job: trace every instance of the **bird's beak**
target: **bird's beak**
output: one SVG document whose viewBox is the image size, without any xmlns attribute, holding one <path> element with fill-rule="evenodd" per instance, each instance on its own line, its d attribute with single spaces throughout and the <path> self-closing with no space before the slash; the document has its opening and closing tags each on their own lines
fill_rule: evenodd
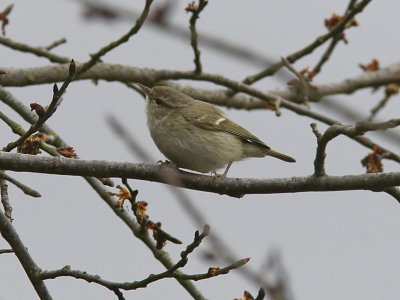
<svg viewBox="0 0 400 300">
<path fill-rule="evenodd" d="M 136 86 L 139 87 L 140 90 L 147 96 L 149 96 L 151 91 L 151 88 L 148 87 L 139 83 L 136 83 Z"/>
</svg>

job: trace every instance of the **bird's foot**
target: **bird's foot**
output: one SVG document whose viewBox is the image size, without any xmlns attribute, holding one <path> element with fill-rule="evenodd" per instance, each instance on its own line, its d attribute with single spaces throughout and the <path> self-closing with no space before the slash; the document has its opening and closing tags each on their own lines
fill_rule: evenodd
<svg viewBox="0 0 400 300">
<path fill-rule="evenodd" d="M 174 163 L 170 161 L 166 160 L 165 161 L 159 160 L 158 162 L 157 160 L 157 165 L 159 166 L 172 168 L 174 169 L 178 169 L 178 166 Z"/>
</svg>

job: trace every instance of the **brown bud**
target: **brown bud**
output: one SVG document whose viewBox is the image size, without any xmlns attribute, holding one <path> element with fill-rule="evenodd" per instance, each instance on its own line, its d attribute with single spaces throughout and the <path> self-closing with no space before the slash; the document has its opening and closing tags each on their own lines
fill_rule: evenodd
<svg viewBox="0 0 400 300">
<path fill-rule="evenodd" d="M 366 65 L 360 64 L 359 65 L 363 70 L 365 72 L 371 72 L 379 70 L 379 61 L 377 59 L 373 59 L 371 62 Z"/>
<path fill-rule="evenodd" d="M 330 30 L 338 24 L 343 18 L 344 17 L 335 13 L 332 13 L 332 14 L 331 18 L 327 19 L 324 20 L 324 24 L 327 29 Z"/>
<path fill-rule="evenodd" d="M 399 86 L 395 83 L 390 83 L 385 86 L 385 92 L 386 96 L 391 96 L 399 93 Z"/>
<path fill-rule="evenodd" d="M 57 148 L 56 151 L 63 156 L 69 158 L 75 158 L 78 156 L 73 148 L 74 147 L 69 146 L 62 146 L 64 147 Z"/>
<path fill-rule="evenodd" d="M 186 13 L 191 12 L 195 12 L 197 10 L 197 6 L 195 5 L 195 1 L 193 1 L 189 3 L 188 4 L 185 9 Z"/>
<path fill-rule="evenodd" d="M 45 109 L 40 104 L 36 103 L 31 103 L 30 106 L 32 112 L 34 110 L 39 117 L 42 117 L 45 113 Z"/>
<path fill-rule="evenodd" d="M 40 153 L 41 153 L 40 149 L 40 144 L 46 140 L 46 136 L 44 134 L 40 133 L 39 134 L 33 135 L 27 138 L 21 145 L 17 147 L 17 151 L 18 153 L 36 155 Z"/>
<path fill-rule="evenodd" d="M 367 173 L 374 173 L 383 172 L 383 169 L 382 158 L 380 154 L 380 149 L 376 144 L 373 148 L 373 152 L 369 153 L 362 161 L 362 163 L 366 168 Z"/>
<path fill-rule="evenodd" d="M 72 77 L 75 75 L 76 69 L 76 65 L 74 59 L 72 59 L 69 66 L 69 76 Z"/>
</svg>

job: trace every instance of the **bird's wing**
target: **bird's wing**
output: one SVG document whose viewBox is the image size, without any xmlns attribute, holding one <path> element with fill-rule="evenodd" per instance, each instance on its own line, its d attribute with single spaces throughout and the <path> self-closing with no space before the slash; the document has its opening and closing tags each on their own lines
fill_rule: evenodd
<svg viewBox="0 0 400 300">
<path fill-rule="evenodd" d="M 208 130 L 221 131 L 229 133 L 245 140 L 251 142 L 261 145 L 269 149 L 267 145 L 247 130 L 229 119 L 225 115 L 221 110 L 214 106 L 207 103 L 201 103 L 201 113 L 197 108 L 196 110 L 197 102 L 191 108 L 187 110 L 183 110 L 183 116 L 185 120 L 198 127 Z M 205 107 L 204 104 L 208 104 Z"/>
</svg>

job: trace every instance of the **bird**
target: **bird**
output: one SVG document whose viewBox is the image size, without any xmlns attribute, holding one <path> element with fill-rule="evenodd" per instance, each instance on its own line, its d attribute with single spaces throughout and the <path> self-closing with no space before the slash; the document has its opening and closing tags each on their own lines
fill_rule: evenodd
<svg viewBox="0 0 400 300">
<path fill-rule="evenodd" d="M 286 162 L 297 162 L 292 157 L 272 149 L 250 132 L 227 117 L 223 111 L 211 104 L 193 98 L 177 89 L 166 86 L 155 86 L 151 88 L 136 82 L 137 87 L 146 95 L 146 106 L 147 124 L 152 138 L 156 146 L 164 156 L 178 167 L 202 173 L 212 172 L 217 175 L 216 171 L 226 166 L 224 173 L 219 175 L 226 177 L 231 165 L 235 161 L 240 161 L 247 158 L 271 156 Z"/>
</svg>

